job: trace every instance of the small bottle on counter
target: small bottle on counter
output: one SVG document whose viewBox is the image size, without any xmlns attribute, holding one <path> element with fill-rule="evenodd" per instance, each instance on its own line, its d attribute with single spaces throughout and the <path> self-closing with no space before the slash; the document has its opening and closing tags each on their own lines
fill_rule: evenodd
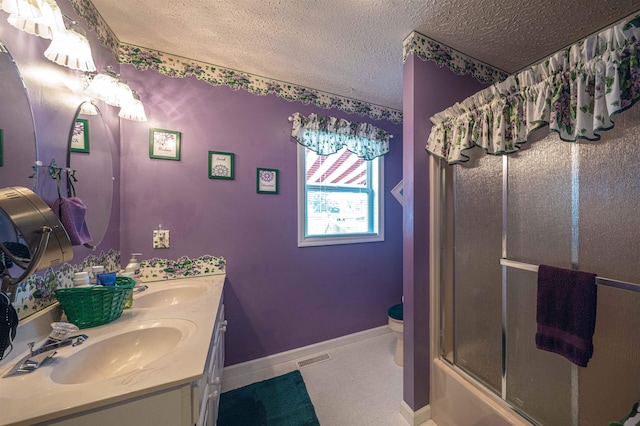
<svg viewBox="0 0 640 426">
<path fill-rule="evenodd" d="M 141 253 L 132 253 L 132 256 L 129 262 L 125 268 L 125 272 L 132 272 L 134 278 L 138 278 L 140 275 L 140 265 L 136 257 L 137 256 L 141 255 Z"/>
<path fill-rule="evenodd" d="M 88 272 L 84 271 L 85 272 L 76 272 L 74 275 L 73 282 L 75 287 L 88 287 L 90 284 L 90 280 Z"/>
<path fill-rule="evenodd" d="M 105 270 L 104 266 L 98 265 L 94 266 L 92 266 L 91 269 L 90 280 L 91 284 L 97 284 L 97 275 L 105 272 Z"/>
</svg>

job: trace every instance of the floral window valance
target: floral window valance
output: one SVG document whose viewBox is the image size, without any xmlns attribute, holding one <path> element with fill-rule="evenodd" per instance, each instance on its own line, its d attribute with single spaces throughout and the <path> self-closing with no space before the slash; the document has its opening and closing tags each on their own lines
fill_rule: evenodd
<svg viewBox="0 0 640 426">
<path fill-rule="evenodd" d="M 575 141 L 579 139 L 599 140 L 601 131 L 611 129 L 614 125 L 612 116 L 628 108 L 640 99 L 640 67 L 639 63 L 640 15 L 636 15 L 551 56 L 544 61 L 489 87 L 437 114 L 431 118 L 433 125 L 426 148 L 430 154 L 443 158 L 450 164 L 466 162 L 469 158 L 464 151 L 479 146 L 489 154 L 507 154 L 517 151 L 533 130 L 547 125 L 565 141 Z"/>
<path fill-rule="evenodd" d="M 344 147 L 364 160 L 370 160 L 383 155 L 389 151 L 389 140 L 392 136 L 386 131 L 367 123 L 350 122 L 346 120 L 337 118 L 312 114 L 306 117 L 296 112 L 290 119 L 293 123 L 292 128 L 292 137 L 299 143 L 321 155 L 329 155 L 337 152 Z"/>
</svg>

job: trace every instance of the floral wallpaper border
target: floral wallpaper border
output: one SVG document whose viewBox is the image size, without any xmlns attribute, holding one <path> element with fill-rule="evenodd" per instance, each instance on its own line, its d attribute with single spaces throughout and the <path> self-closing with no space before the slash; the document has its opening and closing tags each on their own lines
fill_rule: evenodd
<svg viewBox="0 0 640 426">
<path fill-rule="evenodd" d="M 481 82 L 490 84 L 499 82 L 505 80 L 509 74 L 488 64 L 472 58 L 458 51 L 415 31 L 413 31 L 403 42 L 403 63 L 405 63 L 408 57 L 413 54 L 424 61 L 433 61 L 440 67 L 447 66 L 450 70 L 459 75 L 469 74 Z"/>
<path fill-rule="evenodd" d="M 115 58 L 118 58 L 119 46 L 120 43 L 114 32 L 111 29 L 90 0 L 69 0 L 78 15 L 84 18 L 87 22 L 88 29 L 94 32 L 101 43 L 112 52 Z"/>
<path fill-rule="evenodd" d="M 304 104 L 312 104 L 324 109 L 336 108 L 346 112 L 370 117 L 374 119 L 383 119 L 396 123 L 402 123 L 402 111 L 325 92 L 244 72 L 137 46 L 120 42 L 90 0 L 70 0 L 76 12 L 86 20 L 89 28 L 94 32 L 101 43 L 111 51 L 120 63 L 132 65 L 140 70 L 152 69 L 164 75 L 174 78 L 180 78 L 191 76 L 215 86 L 226 85 L 235 90 L 242 89 L 256 95 L 274 94 L 288 101 L 298 101 Z"/>
<path fill-rule="evenodd" d="M 346 112 L 370 117 L 374 119 L 383 119 L 396 123 L 402 122 L 402 112 L 397 110 L 349 98 L 339 96 L 313 89 L 289 83 L 262 77 L 243 72 L 169 54 L 137 46 L 121 43 L 119 62 L 132 65 L 140 70 L 153 69 L 166 76 L 177 78 L 191 76 L 215 86 L 225 85 L 235 90 L 242 89 L 254 94 L 263 96 L 273 94 L 288 101 L 298 101 L 304 104 L 311 104 L 324 109 L 336 108 Z"/>
<path fill-rule="evenodd" d="M 92 255 L 86 257 L 80 265 L 73 265 L 66 263 L 61 266 L 55 271 L 50 268 L 41 273 L 33 275 L 19 285 L 16 290 L 16 297 L 13 305 L 17 312 L 19 321 L 49 306 L 57 301 L 52 292 L 57 288 L 63 288 L 72 287 L 74 274 L 79 271 L 89 271 L 93 265 L 100 265 L 104 266 L 106 271 L 118 271 L 120 268 L 120 252 L 114 250 L 110 250 L 106 253 L 102 252 L 98 256 Z"/>
<path fill-rule="evenodd" d="M 103 265 L 106 271 L 115 272 L 120 270 L 120 252 L 110 249 L 107 253 L 101 252 L 98 256 L 92 255 L 86 257 L 80 265 L 63 264 L 55 271 L 51 268 L 30 277 L 18 286 L 16 292 L 16 298 L 13 305 L 17 312 L 19 321 L 51 305 L 57 301 L 53 293 L 54 289 L 72 287 L 74 274 L 79 271 L 90 271 L 91 267 L 97 265 Z M 205 255 L 192 260 L 185 256 L 176 260 L 156 259 L 142 260 L 140 281 L 145 282 L 176 279 L 206 275 L 223 274 L 226 270 L 226 262 L 225 258 Z"/>
<path fill-rule="evenodd" d="M 223 274 L 226 270 L 226 260 L 221 257 L 216 257 L 209 255 L 205 255 L 195 259 L 191 259 L 185 256 L 181 257 L 176 260 L 161 259 L 157 258 L 140 261 L 140 281 L 144 282 L 179 279 L 189 277 L 206 275 Z"/>
</svg>

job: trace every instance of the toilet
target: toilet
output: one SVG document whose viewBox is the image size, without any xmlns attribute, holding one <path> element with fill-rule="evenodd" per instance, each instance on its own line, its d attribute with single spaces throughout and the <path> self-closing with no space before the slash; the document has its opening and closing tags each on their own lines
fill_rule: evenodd
<svg viewBox="0 0 640 426">
<path fill-rule="evenodd" d="M 403 366 L 403 305 L 404 304 L 400 303 L 389 308 L 388 313 L 388 324 L 392 331 L 395 335 L 397 340 L 396 345 L 394 357 L 394 361 L 398 366 Z"/>
</svg>

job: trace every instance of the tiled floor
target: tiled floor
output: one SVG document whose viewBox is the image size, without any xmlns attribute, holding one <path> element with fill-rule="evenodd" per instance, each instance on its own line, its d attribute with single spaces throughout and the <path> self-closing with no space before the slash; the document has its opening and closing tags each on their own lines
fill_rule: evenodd
<svg viewBox="0 0 640 426">
<path fill-rule="evenodd" d="M 389 333 L 326 351 L 332 358 L 300 368 L 321 426 L 408 426 L 400 413 L 400 406 L 402 399 L 402 368 L 393 362 L 395 339 L 393 334 Z M 292 361 L 248 374 L 227 379 L 223 383 L 222 392 L 290 372 L 297 368 L 296 363 Z M 424 426 L 436 426 L 431 421 Z"/>
</svg>

